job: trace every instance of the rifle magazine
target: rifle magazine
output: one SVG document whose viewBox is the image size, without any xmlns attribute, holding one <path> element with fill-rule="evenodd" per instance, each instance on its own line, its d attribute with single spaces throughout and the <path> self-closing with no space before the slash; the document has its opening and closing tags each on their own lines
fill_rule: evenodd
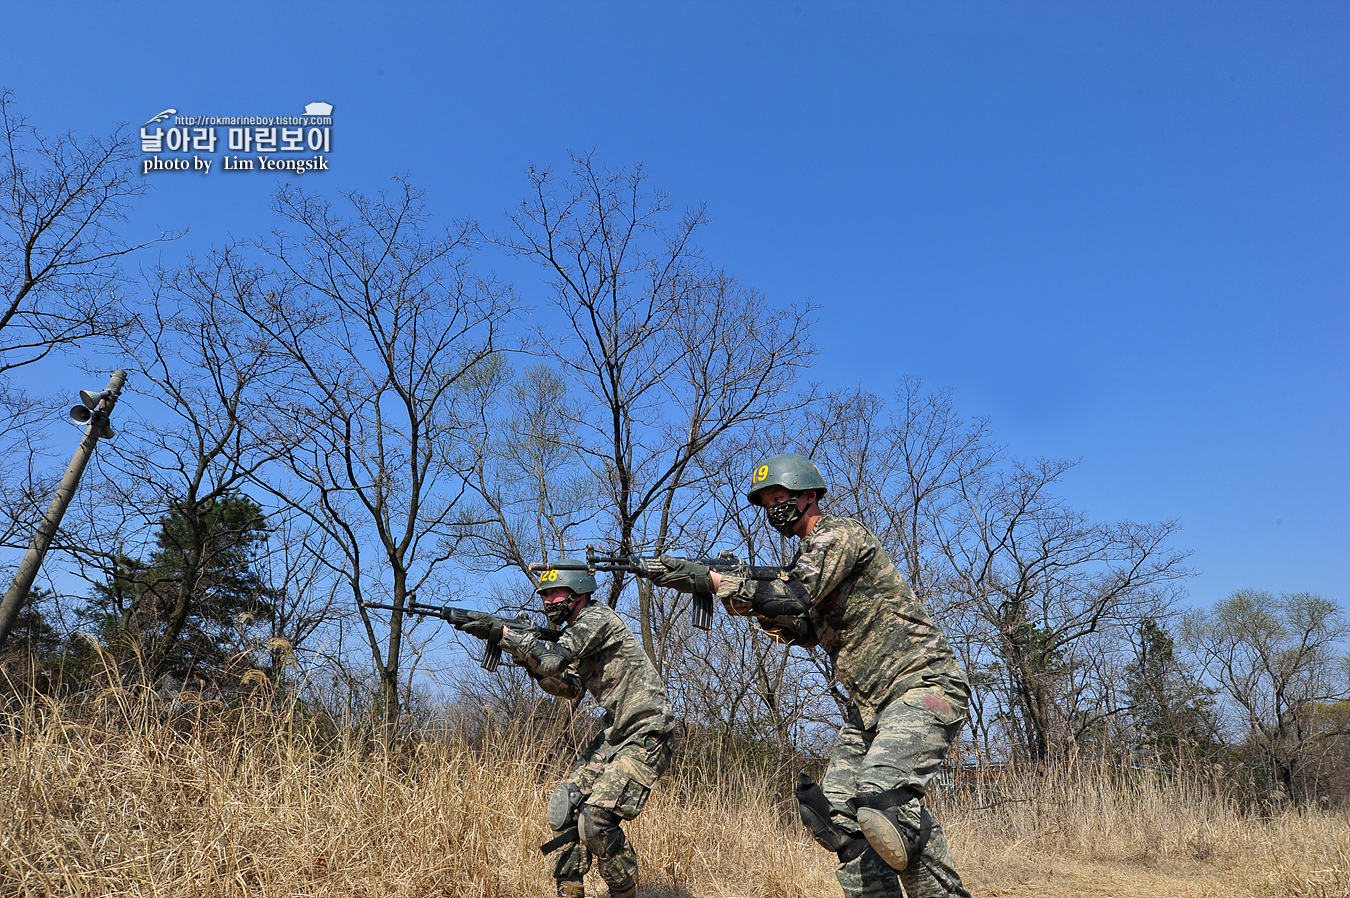
<svg viewBox="0 0 1350 898">
<path fill-rule="evenodd" d="M 696 592 L 692 594 L 691 611 L 691 623 L 693 627 L 707 631 L 712 629 L 713 617 L 713 594 L 709 592 Z"/>
<path fill-rule="evenodd" d="M 482 668 L 489 672 L 495 672 L 500 663 L 502 655 L 501 645 L 485 642 L 483 656 L 480 663 Z"/>
</svg>

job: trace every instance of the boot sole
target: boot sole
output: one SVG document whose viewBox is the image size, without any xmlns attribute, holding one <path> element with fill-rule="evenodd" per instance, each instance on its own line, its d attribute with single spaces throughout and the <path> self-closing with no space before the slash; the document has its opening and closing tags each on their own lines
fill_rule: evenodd
<svg viewBox="0 0 1350 898">
<path fill-rule="evenodd" d="M 895 824 L 882 812 L 872 808 L 860 808 L 857 812 L 857 821 L 868 842 L 886 864 L 897 871 L 904 871 L 908 865 L 908 844 Z"/>
</svg>

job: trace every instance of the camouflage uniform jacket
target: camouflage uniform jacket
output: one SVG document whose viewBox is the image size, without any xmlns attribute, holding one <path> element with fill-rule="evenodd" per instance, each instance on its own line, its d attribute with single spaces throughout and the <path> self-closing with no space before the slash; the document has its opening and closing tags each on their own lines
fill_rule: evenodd
<svg viewBox="0 0 1350 898">
<path fill-rule="evenodd" d="M 606 741 L 612 745 L 619 745 L 639 735 L 668 733 L 673 727 L 675 718 L 662 681 L 654 666 L 623 619 L 612 609 L 600 602 L 589 601 L 573 623 L 566 626 L 557 644 L 573 658 L 561 674 L 541 681 L 546 691 L 570 699 L 578 698 L 589 690 L 606 714 Z M 531 634 L 509 628 L 500 645 L 521 659 L 527 658 L 536 638 Z"/>
<path fill-rule="evenodd" d="M 871 728 L 883 707 L 912 688 L 936 687 L 964 708 L 969 700 L 969 685 L 950 644 L 885 551 L 877 537 L 856 520 L 824 514 L 802 541 L 783 581 L 754 581 L 723 574 L 718 594 L 731 614 L 750 615 L 756 590 L 777 597 L 788 597 L 789 578 L 804 587 L 810 602 L 808 616 L 814 634 L 804 644 L 819 644 L 833 660 L 837 679 L 844 685 L 866 728 Z"/>
</svg>

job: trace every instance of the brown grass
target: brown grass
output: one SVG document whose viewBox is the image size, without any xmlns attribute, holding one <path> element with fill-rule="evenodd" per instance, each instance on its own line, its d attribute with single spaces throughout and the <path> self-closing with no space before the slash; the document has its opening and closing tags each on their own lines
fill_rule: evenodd
<svg viewBox="0 0 1350 898">
<path fill-rule="evenodd" d="M 548 836 L 542 806 L 562 768 L 526 740 L 500 734 L 476 748 L 457 736 L 408 744 L 392 754 L 373 750 L 349 733 L 318 738 L 282 715 L 262 710 L 186 704 L 170 709 L 154 697 L 112 689 L 78 709 L 42 698 L 22 703 L 0 722 L 0 896 L 511 896 L 551 894 L 549 866 L 536 849 Z M 965 877 L 975 895 L 1171 895 L 1323 898 L 1350 895 L 1350 824 L 1345 815 L 1288 812 L 1264 821 L 1245 816 L 1206 782 L 1168 781 L 1098 768 L 1068 776 L 964 790 L 936 804 Z M 708 772 L 676 769 L 629 831 L 642 860 L 645 896 L 838 896 L 830 856 L 805 838 L 784 791 L 742 771 L 727 771 L 700 786 Z"/>
</svg>

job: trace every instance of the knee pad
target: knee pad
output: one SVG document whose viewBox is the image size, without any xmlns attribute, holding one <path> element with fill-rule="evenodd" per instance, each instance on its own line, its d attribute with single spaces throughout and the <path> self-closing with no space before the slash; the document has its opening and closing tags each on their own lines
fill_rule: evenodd
<svg viewBox="0 0 1350 898">
<path fill-rule="evenodd" d="M 597 857 L 603 859 L 617 855 L 626 844 L 626 837 L 620 826 L 621 819 L 611 811 L 583 804 L 578 817 L 578 834 L 590 852 Z"/>
<path fill-rule="evenodd" d="M 563 782 L 556 787 L 549 799 L 547 809 L 547 817 L 550 828 L 557 832 L 561 832 L 569 828 L 576 819 L 577 809 L 582 804 L 582 793 L 576 784 L 571 782 Z"/>
<path fill-rule="evenodd" d="M 848 803 L 855 811 L 859 825 L 867 841 L 887 864 L 897 871 L 903 871 L 916 862 L 929 841 L 932 828 L 932 819 L 926 807 L 920 806 L 920 826 L 916 828 L 899 818 L 897 809 L 921 796 L 914 790 L 902 788 L 882 792 L 860 793 Z"/>
</svg>

